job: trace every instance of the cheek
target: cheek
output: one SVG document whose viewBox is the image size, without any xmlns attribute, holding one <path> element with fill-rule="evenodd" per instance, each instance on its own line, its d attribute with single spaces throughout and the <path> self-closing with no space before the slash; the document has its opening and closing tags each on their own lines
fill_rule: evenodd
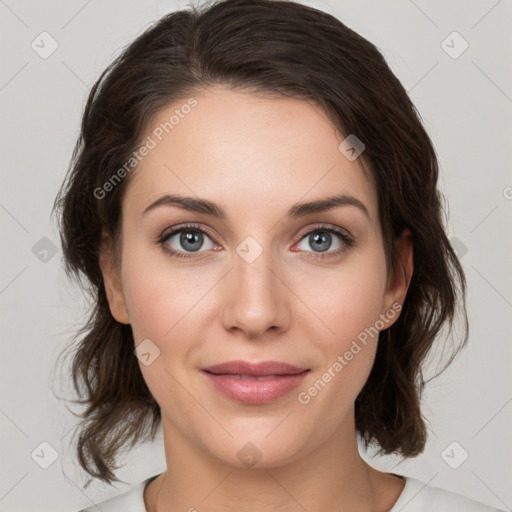
<svg viewBox="0 0 512 512">
<path fill-rule="evenodd" d="M 172 366 L 171 361 L 181 362 L 187 359 L 187 354 L 193 346 L 193 333 L 190 332 L 190 318 L 199 311 L 198 300 L 201 296 L 200 290 L 191 281 L 192 274 L 171 271 L 168 265 L 150 259 L 148 252 L 132 250 L 123 260 L 123 286 L 133 334 L 136 346 L 148 338 L 159 349 L 159 356 L 149 365 L 139 364 L 144 379 L 156 401 L 166 409 L 181 410 L 187 398 L 181 395 L 180 387 L 172 377 L 176 378 L 179 383 L 184 379 L 180 374 L 182 365 L 177 364 L 177 368 Z"/>
<path fill-rule="evenodd" d="M 318 316 L 324 325 L 328 328 L 326 340 L 330 338 L 329 345 L 333 344 L 339 350 L 366 329 L 375 325 L 380 316 L 386 285 L 386 268 L 384 256 L 376 247 L 375 251 L 365 251 L 365 254 L 358 254 L 350 257 L 334 271 L 325 271 L 312 273 L 304 276 L 296 282 L 299 296 L 307 298 L 307 304 Z"/>
<path fill-rule="evenodd" d="M 377 250 L 366 257 L 356 257 L 339 266 L 339 271 L 325 274 L 326 278 L 317 281 L 316 293 L 306 295 L 306 287 L 314 281 L 307 279 L 302 281 L 301 294 L 308 297 L 308 306 L 317 313 L 322 322 L 328 329 L 322 329 L 326 334 L 321 337 L 313 337 L 313 332 L 309 332 L 310 339 L 315 339 L 323 354 L 322 363 L 315 376 L 316 382 L 310 382 L 302 403 L 314 400 L 320 408 L 338 404 L 330 412 L 334 415 L 340 415 L 359 393 L 367 379 L 372 367 L 378 342 L 378 334 L 382 327 L 381 321 L 382 305 L 386 282 L 386 269 L 384 255 Z"/>
<path fill-rule="evenodd" d="M 142 250 L 138 252 L 134 250 L 123 259 L 123 285 L 126 303 L 136 343 L 145 338 L 160 340 L 169 339 L 185 322 L 181 322 L 197 303 L 201 295 L 198 289 L 197 277 L 192 273 L 172 272 L 169 264 L 161 257 L 157 259 L 154 254 Z"/>
</svg>

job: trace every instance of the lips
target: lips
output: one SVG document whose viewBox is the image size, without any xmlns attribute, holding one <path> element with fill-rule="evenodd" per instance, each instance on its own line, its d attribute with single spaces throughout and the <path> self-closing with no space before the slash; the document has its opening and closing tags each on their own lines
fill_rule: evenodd
<svg viewBox="0 0 512 512">
<path fill-rule="evenodd" d="M 204 368 L 203 370 L 215 374 L 221 374 L 242 375 L 256 377 L 261 377 L 273 375 L 281 376 L 284 375 L 295 375 L 303 372 L 307 370 L 306 368 L 301 368 L 282 362 L 272 361 L 268 361 L 257 363 L 251 363 L 243 361 L 231 361 Z"/>
<path fill-rule="evenodd" d="M 244 361 L 231 361 L 203 368 L 203 372 L 214 389 L 230 399 L 240 403 L 257 405 L 272 402 L 289 393 L 300 384 L 308 373 L 309 369 L 297 367 L 284 362 L 272 361 L 267 361 L 259 363 L 251 363 Z"/>
</svg>

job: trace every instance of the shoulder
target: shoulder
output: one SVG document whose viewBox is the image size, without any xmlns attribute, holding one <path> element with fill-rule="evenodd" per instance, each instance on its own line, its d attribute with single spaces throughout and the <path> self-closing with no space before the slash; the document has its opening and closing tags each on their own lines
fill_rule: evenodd
<svg viewBox="0 0 512 512">
<path fill-rule="evenodd" d="M 456 510 L 464 510 L 464 512 L 503 512 L 498 509 L 485 505 L 456 493 L 439 488 L 429 486 L 423 482 L 411 477 L 405 477 L 406 484 L 398 500 L 389 512 L 452 512 Z M 129 491 L 82 510 L 79 512 L 93 512 L 99 509 L 103 512 L 146 512 L 143 496 L 144 488 L 155 476 L 133 486 Z"/>
<path fill-rule="evenodd" d="M 465 512 L 503 512 L 499 510 L 468 498 L 456 493 L 439 488 L 429 486 L 420 480 L 410 477 L 406 477 L 406 483 L 401 495 L 393 507 L 389 512 L 452 512 L 456 510 L 462 510 Z"/>
<path fill-rule="evenodd" d="M 146 510 L 143 496 L 146 485 L 154 478 L 159 475 L 156 475 L 140 483 L 136 484 L 124 493 L 101 502 L 79 511 L 80 512 L 96 512 L 100 510 L 103 512 L 147 512 Z"/>
</svg>

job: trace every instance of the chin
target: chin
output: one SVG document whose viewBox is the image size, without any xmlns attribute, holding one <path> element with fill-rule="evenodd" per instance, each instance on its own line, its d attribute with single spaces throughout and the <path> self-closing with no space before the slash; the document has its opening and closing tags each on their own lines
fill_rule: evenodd
<svg viewBox="0 0 512 512">
<path fill-rule="evenodd" d="M 293 462 L 311 450 L 313 446 L 308 446 L 308 442 L 303 433 L 299 435 L 285 428 L 278 433 L 280 426 L 273 433 L 272 430 L 256 431 L 248 429 L 246 434 L 237 435 L 231 430 L 234 437 L 227 441 L 224 436 L 221 442 L 217 443 L 208 450 L 218 459 L 229 466 L 240 468 L 271 469 L 284 466 Z M 274 430 L 279 422 L 272 421 Z"/>
</svg>

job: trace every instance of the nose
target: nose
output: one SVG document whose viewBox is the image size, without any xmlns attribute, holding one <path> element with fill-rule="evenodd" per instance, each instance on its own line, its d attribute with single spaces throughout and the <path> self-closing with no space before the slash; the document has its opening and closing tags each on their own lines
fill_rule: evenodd
<svg viewBox="0 0 512 512">
<path fill-rule="evenodd" d="M 264 251 L 253 261 L 237 254 L 234 255 L 233 267 L 226 277 L 223 290 L 225 299 L 223 303 L 222 319 L 225 329 L 232 332 L 242 332 L 246 338 L 255 340 L 265 337 L 271 332 L 275 334 L 288 329 L 290 318 L 290 291 L 286 285 L 282 269 L 275 264 L 269 251 Z"/>
</svg>

